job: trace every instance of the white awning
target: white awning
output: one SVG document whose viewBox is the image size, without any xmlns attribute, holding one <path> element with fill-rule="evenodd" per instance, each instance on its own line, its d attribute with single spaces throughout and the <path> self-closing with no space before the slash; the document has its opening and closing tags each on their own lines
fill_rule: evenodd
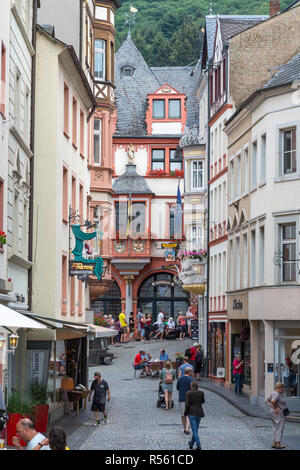
<svg viewBox="0 0 300 470">
<path fill-rule="evenodd" d="M 119 332 L 116 330 L 111 329 L 92 324 L 87 324 L 87 325 L 89 328 L 89 333 L 95 334 L 96 339 L 97 338 L 108 337 L 112 337 L 118 335 Z"/>
<path fill-rule="evenodd" d="M 47 327 L 36 321 L 26 316 L 21 314 L 10 308 L 0 303 L 0 326 L 4 327 L 17 329 L 21 328 L 30 329 L 46 329 Z"/>
</svg>

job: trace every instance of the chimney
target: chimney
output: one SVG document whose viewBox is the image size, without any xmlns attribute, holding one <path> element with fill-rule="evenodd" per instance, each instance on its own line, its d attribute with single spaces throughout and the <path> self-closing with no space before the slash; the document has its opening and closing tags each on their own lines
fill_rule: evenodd
<svg viewBox="0 0 300 470">
<path fill-rule="evenodd" d="M 279 13 L 280 11 L 280 0 L 270 0 L 270 17 L 271 17 Z"/>
</svg>

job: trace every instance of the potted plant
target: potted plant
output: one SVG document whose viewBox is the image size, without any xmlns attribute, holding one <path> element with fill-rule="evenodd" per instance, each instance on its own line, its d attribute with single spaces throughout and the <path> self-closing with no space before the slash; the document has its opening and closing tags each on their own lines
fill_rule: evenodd
<svg viewBox="0 0 300 470">
<path fill-rule="evenodd" d="M 6 233 L 0 230 L 0 245 L 5 245 L 7 242 L 7 237 Z"/>
<path fill-rule="evenodd" d="M 35 424 L 35 427 L 38 432 L 45 433 L 47 430 L 49 409 L 49 405 L 47 403 L 48 399 L 47 386 L 38 383 L 38 382 L 31 385 L 30 394 L 33 405 L 32 413 Z"/>
<path fill-rule="evenodd" d="M 16 437 L 16 427 L 19 420 L 26 417 L 31 419 L 32 409 L 32 403 L 29 398 L 23 396 L 20 391 L 15 391 L 9 396 L 8 401 L 7 409 L 9 416 L 9 420 L 7 423 L 7 445 L 12 447 L 13 443 L 12 440 L 15 435 Z M 25 442 L 21 440 L 20 442 L 22 446 L 26 446 Z"/>
</svg>

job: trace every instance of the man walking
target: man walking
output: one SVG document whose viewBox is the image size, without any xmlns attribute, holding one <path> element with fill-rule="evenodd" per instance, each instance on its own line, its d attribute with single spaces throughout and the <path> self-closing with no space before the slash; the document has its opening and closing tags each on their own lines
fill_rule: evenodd
<svg viewBox="0 0 300 470">
<path fill-rule="evenodd" d="M 190 435 L 189 428 L 189 420 L 187 416 L 185 416 L 185 406 L 186 392 L 188 392 L 191 388 L 191 384 L 194 380 L 194 378 L 189 374 L 193 374 L 191 367 L 186 367 L 184 370 L 184 375 L 179 378 L 177 382 L 177 389 L 179 392 L 179 404 L 181 411 L 181 418 L 184 429 L 184 434 L 188 435 L 189 433 Z"/>
<path fill-rule="evenodd" d="M 121 327 L 122 332 L 121 339 L 121 343 L 125 343 L 127 342 L 126 339 L 127 335 L 128 325 L 126 318 L 126 314 L 125 313 L 123 309 L 119 316 L 119 319 Z"/>
<path fill-rule="evenodd" d="M 162 310 L 158 315 L 157 319 L 158 331 L 157 336 L 156 334 L 155 339 L 159 337 L 160 335 L 160 341 L 164 340 L 163 339 L 165 325 L 164 324 L 164 314 Z"/>
<path fill-rule="evenodd" d="M 106 424 L 108 419 L 106 409 L 106 394 L 107 396 L 107 401 L 110 402 L 111 398 L 110 390 L 108 385 L 106 381 L 102 378 L 100 372 L 95 372 L 94 376 L 94 380 L 92 383 L 88 398 L 89 402 L 91 399 L 91 395 L 94 393 L 91 409 L 92 412 L 93 410 L 96 421 L 96 425 L 100 425 L 99 412 L 101 412 L 104 416 L 104 424 Z"/>
</svg>

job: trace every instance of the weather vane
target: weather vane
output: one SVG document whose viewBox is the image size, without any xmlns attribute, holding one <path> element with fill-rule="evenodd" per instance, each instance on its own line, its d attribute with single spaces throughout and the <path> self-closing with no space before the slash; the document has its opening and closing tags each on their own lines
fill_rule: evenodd
<svg viewBox="0 0 300 470">
<path fill-rule="evenodd" d="M 129 29 L 128 30 L 128 34 L 130 37 L 131 31 L 131 27 L 134 26 L 135 22 L 136 13 L 138 12 L 138 9 L 137 9 L 130 4 L 130 7 L 129 12 L 125 13 L 125 24 L 127 24 Z"/>
</svg>

